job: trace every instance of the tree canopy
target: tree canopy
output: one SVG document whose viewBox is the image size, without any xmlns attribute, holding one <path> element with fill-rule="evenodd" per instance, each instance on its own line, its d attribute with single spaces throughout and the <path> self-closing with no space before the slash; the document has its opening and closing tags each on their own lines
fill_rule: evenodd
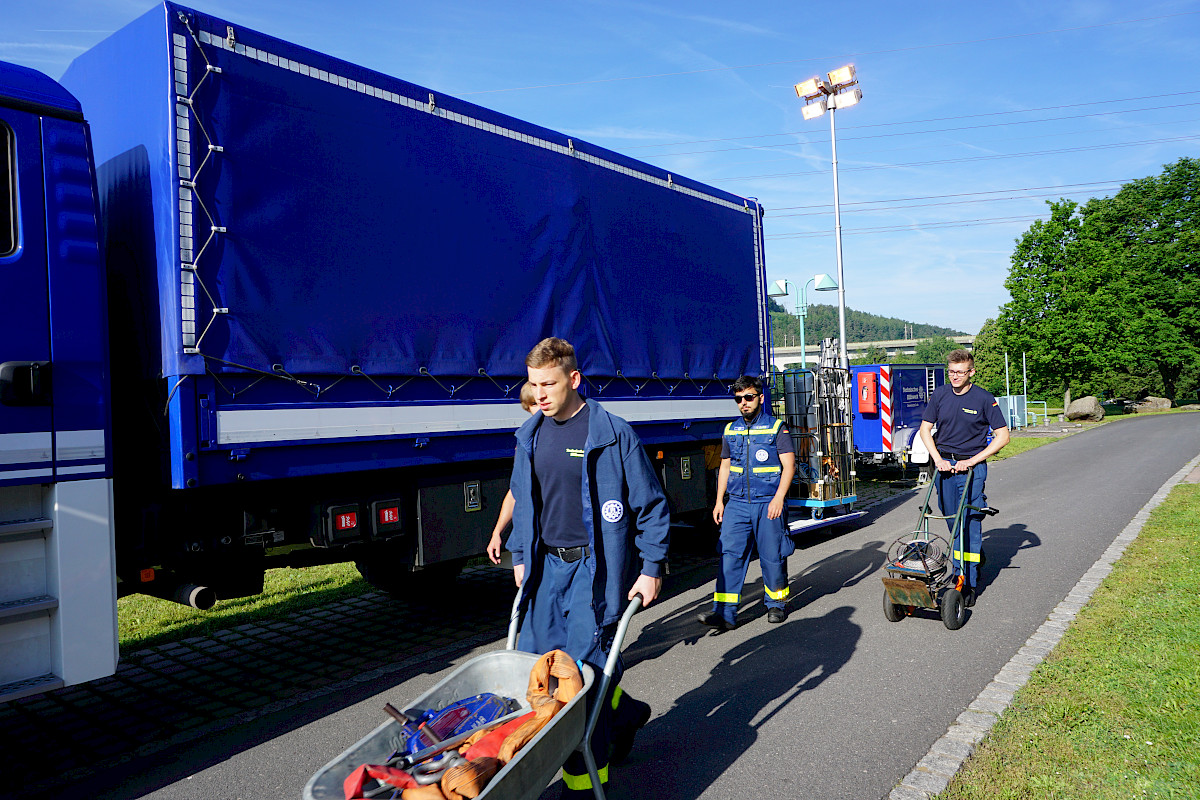
<svg viewBox="0 0 1200 800">
<path fill-rule="evenodd" d="M 1012 299 L 1002 308 L 993 333 L 977 344 L 977 359 L 996 347 L 1013 354 L 1026 353 L 1031 394 L 1055 393 L 1070 389 L 1074 395 L 1127 396 L 1158 392 L 1173 399 L 1197 391 L 1200 374 L 1200 160 L 1185 158 L 1166 166 L 1162 174 L 1129 182 L 1114 197 L 1093 199 L 1081 206 L 1064 199 L 1049 203 L 1049 219 L 1036 221 L 1017 241 L 1006 286 Z"/>
</svg>

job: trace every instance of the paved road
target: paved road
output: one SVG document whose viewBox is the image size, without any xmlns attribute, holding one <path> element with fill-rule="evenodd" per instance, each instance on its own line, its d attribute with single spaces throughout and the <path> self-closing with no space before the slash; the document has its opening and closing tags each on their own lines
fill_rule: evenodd
<svg viewBox="0 0 1200 800">
<path fill-rule="evenodd" d="M 635 619 L 636 637 L 627 647 L 626 689 L 656 709 L 627 765 L 613 773 L 612 797 L 723 798 L 769 794 L 821 798 L 879 798 L 887 794 L 1019 648 L 1165 480 L 1200 451 L 1200 426 L 1191 414 L 1120 420 L 990 466 L 988 499 L 1003 512 L 985 525 L 986 564 L 981 596 L 964 629 L 951 633 L 933 616 L 888 623 L 882 618 L 880 572 L 887 544 L 913 526 L 918 501 L 912 496 L 875 510 L 860 527 L 815 538 L 792 556 L 792 614 L 783 626 L 767 626 L 757 567 L 752 568 L 741 626 L 730 633 L 712 634 L 694 620 L 712 596 L 714 564 L 705 559 L 684 559 L 671 577 L 670 594 Z M 304 783 L 319 767 L 381 721 L 382 703 L 415 697 L 471 656 L 502 646 L 497 620 L 511 595 L 503 580 L 493 576 L 471 580 L 462 598 L 472 616 L 463 622 L 463 608 L 454 609 L 459 625 L 455 643 L 413 639 L 414 615 L 396 608 L 399 647 L 381 633 L 377 659 L 346 667 L 345 677 L 250 713 L 245 724 L 216 726 L 212 735 L 185 737 L 174 747 L 148 747 L 85 777 L 90 796 L 121 798 L 298 798 Z M 245 689 L 271 682 L 270 668 L 261 666 Z M 87 747 L 87 725 L 65 733 Z M 301 622 L 313 638 L 319 620 Z M 313 648 L 339 646 L 317 640 Z"/>
</svg>

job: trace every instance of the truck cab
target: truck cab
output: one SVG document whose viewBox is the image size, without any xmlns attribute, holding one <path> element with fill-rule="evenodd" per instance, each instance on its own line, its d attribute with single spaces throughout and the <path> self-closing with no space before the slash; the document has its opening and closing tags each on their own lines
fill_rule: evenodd
<svg viewBox="0 0 1200 800">
<path fill-rule="evenodd" d="M 34 70 L 0 62 L 0 297 L 4 305 L 0 318 L 0 701 L 89 680 L 114 672 L 117 658 L 114 551 L 112 527 L 104 287 L 99 249 L 95 185 L 88 130 L 79 102 L 56 82 Z"/>
</svg>

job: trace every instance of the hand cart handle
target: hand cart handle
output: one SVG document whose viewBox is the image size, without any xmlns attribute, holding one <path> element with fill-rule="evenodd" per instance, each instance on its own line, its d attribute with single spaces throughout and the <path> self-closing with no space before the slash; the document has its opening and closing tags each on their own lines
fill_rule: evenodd
<svg viewBox="0 0 1200 800">
<path fill-rule="evenodd" d="M 592 736 L 605 702 L 620 655 L 624 639 L 632 619 L 644 602 L 643 596 L 639 593 L 631 600 L 618 624 L 595 699 L 594 703 L 590 711 L 582 743 L 580 748 L 589 772 L 596 800 L 604 800 L 604 793 L 591 747 Z"/>
</svg>

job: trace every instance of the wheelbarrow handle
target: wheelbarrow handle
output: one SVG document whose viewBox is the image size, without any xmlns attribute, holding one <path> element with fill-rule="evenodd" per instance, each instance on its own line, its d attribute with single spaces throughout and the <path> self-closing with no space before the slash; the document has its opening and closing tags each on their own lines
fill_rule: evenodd
<svg viewBox="0 0 1200 800">
<path fill-rule="evenodd" d="M 593 791 L 598 800 L 603 800 L 604 794 L 591 746 L 591 740 L 615 673 L 624 639 L 633 617 L 644 604 L 644 597 L 639 592 L 629 603 L 618 624 L 593 705 L 590 709 L 584 735 L 580 749 L 586 763 L 593 786 Z"/>
</svg>

